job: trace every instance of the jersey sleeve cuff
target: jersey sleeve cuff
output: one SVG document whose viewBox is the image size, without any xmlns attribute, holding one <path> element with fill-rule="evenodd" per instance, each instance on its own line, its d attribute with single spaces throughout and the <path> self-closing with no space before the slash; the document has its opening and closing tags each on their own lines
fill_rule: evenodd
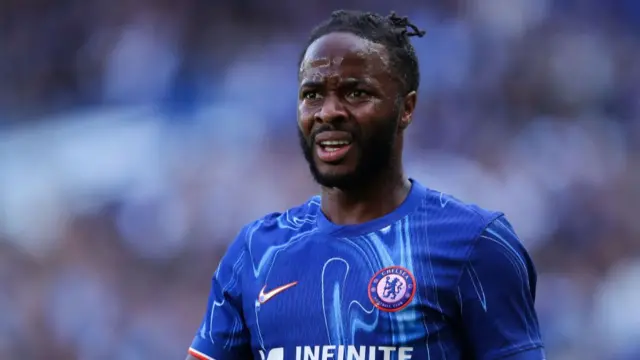
<svg viewBox="0 0 640 360">
<path fill-rule="evenodd" d="M 199 336 L 196 336 L 193 341 L 189 349 L 189 354 L 196 358 L 200 360 L 216 360 L 214 357 L 214 351 L 213 344 L 209 341 Z"/>
<path fill-rule="evenodd" d="M 189 355 L 199 360 L 215 360 L 214 358 L 202 352 L 197 350 L 192 347 L 190 347 L 188 351 Z"/>
</svg>

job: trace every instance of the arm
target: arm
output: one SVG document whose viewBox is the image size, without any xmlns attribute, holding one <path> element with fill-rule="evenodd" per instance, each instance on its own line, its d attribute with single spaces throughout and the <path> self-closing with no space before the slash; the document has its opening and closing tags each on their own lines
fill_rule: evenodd
<svg viewBox="0 0 640 360">
<path fill-rule="evenodd" d="M 534 307 L 535 292 L 537 279 L 534 266 L 528 254 L 517 237 L 512 227 L 504 217 L 500 217 L 491 223 L 482 233 L 471 252 L 467 265 L 463 270 L 458 289 L 459 302 L 462 324 L 469 350 L 475 359 L 545 360 L 545 356 L 536 313 Z"/>
<path fill-rule="evenodd" d="M 244 241 L 238 237 L 231 245 L 222 259 L 213 277 L 207 308 L 203 321 L 188 351 L 187 360 L 227 360 L 248 359 L 252 358 L 249 333 L 245 323 L 242 311 L 241 292 L 241 278 L 240 274 L 244 263 L 245 252 Z"/>
</svg>

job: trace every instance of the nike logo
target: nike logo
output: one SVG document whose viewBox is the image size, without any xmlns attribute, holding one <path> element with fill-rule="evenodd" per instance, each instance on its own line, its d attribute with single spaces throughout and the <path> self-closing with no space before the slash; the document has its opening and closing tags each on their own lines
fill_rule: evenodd
<svg viewBox="0 0 640 360">
<path fill-rule="evenodd" d="M 290 283 L 289 283 L 276 288 L 265 293 L 266 285 L 261 289 L 258 298 L 258 303 L 263 304 L 275 296 L 288 289 L 294 286 L 299 282 L 295 281 Z"/>
</svg>

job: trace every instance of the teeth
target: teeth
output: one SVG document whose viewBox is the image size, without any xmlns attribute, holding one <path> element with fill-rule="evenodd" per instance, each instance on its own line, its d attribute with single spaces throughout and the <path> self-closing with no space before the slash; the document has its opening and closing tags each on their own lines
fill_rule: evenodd
<svg viewBox="0 0 640 360">
<path fill-rule="evenodd" d="M 321 144 L 323 146 L 340 146 L 347 145 L 350 143 L 347 141 L 322 141 Z"/>
</svg>

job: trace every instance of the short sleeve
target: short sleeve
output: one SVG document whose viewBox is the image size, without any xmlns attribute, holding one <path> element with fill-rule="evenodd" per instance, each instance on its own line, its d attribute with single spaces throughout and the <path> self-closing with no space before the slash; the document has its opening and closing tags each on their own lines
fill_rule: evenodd
<svg viewBox="0 0 640 360">
<path fill-rule="evenodd" d="M 205 360 L 226 360 L 247 359 L 251 358 L 249 333 L 243 317 L 241 297 L 241 275 L 246 256 L 244 241 L 240 235 L 231 245 L 222 259 L 213 277 L 206 311 L 201 325 L 189 349 L 189 354 L 198 359 Z"/>
<path fill-rule="evenodd" d="M 531 259 L 509 223 L 504 217 L 500 217 L 489 224 L 477 240 L 470 254 L 469 260 L 463 271 L 458 288 L 458 298 L 462 325 L 468 347 L 475 359 L 545 360 L 538 320 L 534 306 L 537 275 Z"/>
</svg>

